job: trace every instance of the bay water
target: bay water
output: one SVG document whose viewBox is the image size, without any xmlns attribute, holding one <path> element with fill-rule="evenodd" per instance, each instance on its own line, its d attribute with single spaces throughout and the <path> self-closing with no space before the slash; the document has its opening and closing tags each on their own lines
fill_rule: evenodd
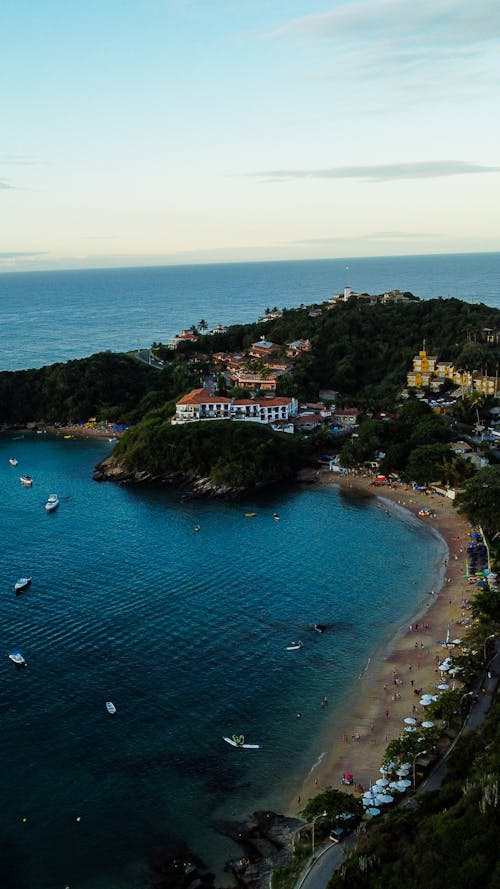
<svg viewBox="0 0 500 889">
<path fill-rule="evenodd" d="M 341 732 L 342 712 L 371 653 L 390 639 L 428 597 L 444 555 L 444 543 L 411 515 L 387 508 L 381 501 L 346 498 L 334 486 L 275 491 L 243 502 L 188 501 L 177 492 L 94 483 L 91 470 L 112 446 L 108 441 L 66 439 L 34 434 L 14 441 L 11 433 L 0 438 L 0 493 L 4 534 L 0 559 L 1 714 L 0 759 L 4 767 L 3 804 L 0 808 L 0 868 L 2 889 L 134 889 L 147 884 L 148 862 L 161 849 L 171 854 L 190 849 L 221 875 L 225 861 L 242 853 L 220 830 L 221 822 L 240 821 L 256 809 L 279 807 L 323 753 L 329 733 Z M 259 750 L 234 750 L 222 738 L 235 733 L 264 746 Z M 16 597 L 12 586 L 20 576 L 33 576 L 31 588 Z M 58 492 L 61 506 L 49 515 L 43 507 L 49 492 Z M 29 666 L 17 669 L 7 654 L 19 647 Z M 19 484 L 20 472 L 34 477 L 31 490 Z M 286 646 L 300 639 L 305 645 L 301 651 L 287 652 Z M 113 701 L 117 715 L 109 717 L 104 702 Z M 328 624 L 325 634 L 312 629 L 317 622 Z M 10 455 L 18 458 L 18 467 L 9 466 Z M 326 694 L 330 706 L 320 708 Z"/>
</svg>

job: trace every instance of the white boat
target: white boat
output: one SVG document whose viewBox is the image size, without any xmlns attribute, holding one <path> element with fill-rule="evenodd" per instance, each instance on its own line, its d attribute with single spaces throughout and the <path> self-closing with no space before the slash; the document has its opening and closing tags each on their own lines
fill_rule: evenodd
<svg viewBox="0 0 500 889">
<path fill-rule="evenodd" d="M 31 585 L 32 577 L 23 577 L 18 580 L 14 585 L 14 589 L 15 593 L 20 593 L 27 589 Z"/>
<path fill-rule="evenodd" d="M 11 466 L 16 466 L 18 465 L 18 461 L 16 458 L 12 457 L 8 459 Z"/>
<path fill-rule="evenodd" d="M 27 666 L 25 659 L 20 651 L 14 651 L 9 654 L 9 658 L 18 666 Z"/>
<path fill-rule="evenodd" d="M 234 735 L 232 737 L 224 736 L 223 739 L 229 744 L 234 747 L 244 749 L 262 749 L 262 744 L 250 744 L 245 742 L 243 735 L 238 736 Z"/>
<path fill-rule="evenodd" d="M 294 651 L 299 650 L 303 648 L 303 644 L 300 640 L 296 642 L 293 642 L 284 649 L 287 651 Z"/>
<path fill-rule="evenodd" d="M 110 715 L 114 715 L 116 712 L 116 708 L 112 702 L 107 700 L 106 704 L 106 708 L 108 712 Z"/>
<path fill-rule="evenodd" d="M 50 494 L 45 505 L 45 509 L 49 512 L 54 511 L 59 505 L 59 499 L 57 494 Z"/>
<path fill-rule="evenodd" d="M 23 475 L 25 476 L 20 476 L 20 480 L 21 484 L 27 487 L 31 487 L 33 483 L 33 481 L 32 477 L 28 475 Z"/>
</svg>

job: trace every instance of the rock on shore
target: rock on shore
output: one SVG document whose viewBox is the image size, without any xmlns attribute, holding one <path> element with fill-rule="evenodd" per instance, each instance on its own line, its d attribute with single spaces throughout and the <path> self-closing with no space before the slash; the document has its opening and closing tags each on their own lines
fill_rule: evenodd
<svg viewBox="0 0 500 889">
<path fill-rule="evenodd" d="M 244 487 L 214 485 L 209 478 L 201 478 L 187 475 L 179 472 L 167 473 L 163 475 L 153 475 L 145 471 L 130 471 L 111 455 L 96 465 L 93 475 L 94 481 L 113 481 L 124 485 L 161 484 L 177 488 L 194 497 L 228 498 L 235 497 L 244 492 Z"/>
</svg>

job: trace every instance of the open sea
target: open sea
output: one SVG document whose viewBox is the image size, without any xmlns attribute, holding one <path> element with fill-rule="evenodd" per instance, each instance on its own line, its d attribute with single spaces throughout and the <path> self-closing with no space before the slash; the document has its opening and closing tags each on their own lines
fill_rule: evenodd
<svg viewBox="0 0 500 889">
<path fill-rule="evenodd" d="M 150 859 L 160 850 L 171 854 L 190 849 L 224 879 L 224 862 L 241 854 L 220 828 L 223 822 L 241 820 L 259 808 L 279 808 L 327 748 L 327 738 L 342 732 L 342 715 L 370 656 L 382 649 L 419 609 L 437 583 L 446 548 L 442 539 L 408 513 L 379 501 L 345 497 L 335 487 L 282 490 L 236 503 L 184 501 L 178 493 L 92 482 L 93 467 L 113 446 L 108 442 L 8 433 L 0 437 L 0 491 L 3 531 L 0 553 L 0 759 L 4 768 L 0 814 L 0 889 L 145 889 Z M 408 289 L 422 296 L 457 295 L 498 305 L 500 255 L 413 258 L 0 275 L 1 369 L 44 365 L 108 348 L 125 349 L 163 339 L 203 317 L 210 324 L 253 320 L 269 305 L 293 305 L 325 298 L 348 283 L 358 290 Z M 263 745 L 262 750 L 235 751 L 222 738 L 235 732 Z M 17 597 L 12 586 L 20 576 L 33 576 L 31 588 Z M 48 515 L 43 505 L 51 491 L 60 494 L 60 508 Z M 19 647 L 28 667 L 16 668 L 7 654 Z M 34 476 L 32 489 L 20 486 L 19 474 Z M 284 647 L 300 638 L 305 647 L 289 653 Z M 114 701 L 117 716 L 109 717 L 104 702 Z M 310 628 L 317 622 L 329 625 L 322 635 Z"/>
</svg>

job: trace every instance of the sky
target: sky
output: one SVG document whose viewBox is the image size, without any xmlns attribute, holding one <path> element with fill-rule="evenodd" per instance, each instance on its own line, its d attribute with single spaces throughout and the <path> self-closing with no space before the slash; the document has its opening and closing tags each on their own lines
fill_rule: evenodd
<svg viewBox="0 0 500 889">
<path fill-rule="evenodd" d="M 500 250 L 500 0 L 179 0 L 4 0 L 0 7 L 2 101 L 0 123 L 0 271 L 493 251 Z"/>
</svg>

